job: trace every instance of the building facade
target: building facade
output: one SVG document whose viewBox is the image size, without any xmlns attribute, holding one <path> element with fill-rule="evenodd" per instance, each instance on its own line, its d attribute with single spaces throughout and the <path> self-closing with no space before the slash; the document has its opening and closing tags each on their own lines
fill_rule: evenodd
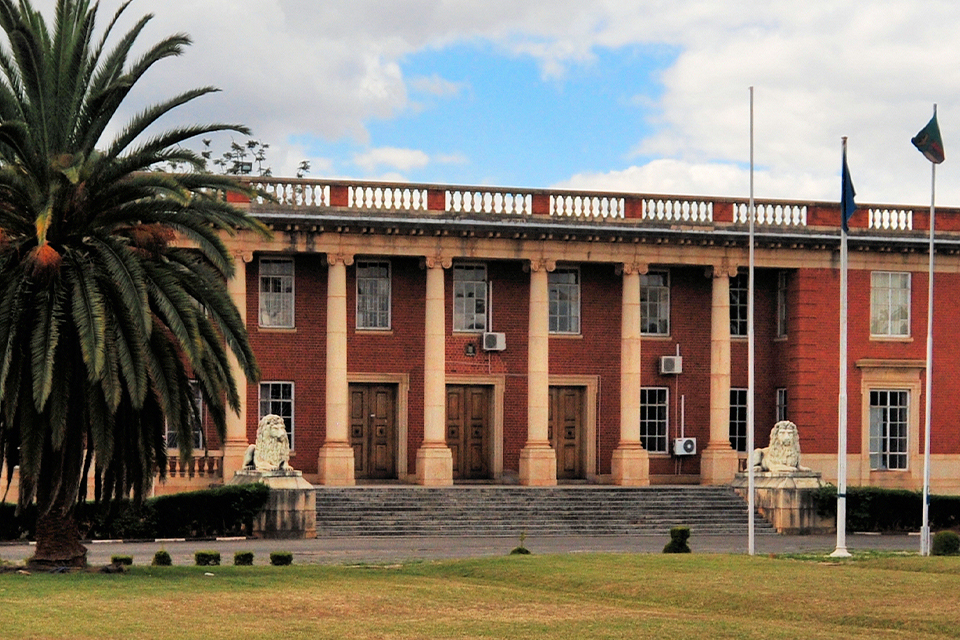
<svg viewBox="0 0 960 640">
<path fill-rule="evenodd" d="M 277 413 L 288 423 L 293 466 L 318 485 L 395 481 L 438 486 L 475 481 L 541 486 L 569 482 L 597 482 L 627 485 L 728 483 L 746 462 L 748 377 L 748 204 L 735 199 L 266 178 L 251 181 L 273 197 L 238 203 L 273 229 L 271 241 L 242 234 L 229 239 L 238 272 L 228 286 L 244 316 L 263 379 L 244 388 L 245 410 L 230 422 L 226 442 L 198 463 L 232 477 L 262 414 Z M 848 483 L 918 489 L 923 476 L 928 211 L 862 205 L 849 224 Z M 799 425 L 804 463 L 836 481 L 839 371 L 839 206 L 831 202 L 760 202 L 756 205 L 754 313 L 756 446 L 764 446 L 774 422 L 787 418 Z M 960 403 L 960 326 L 954 321 L 960 284 L 960 211 L 943 210 L 937 216 L 932 433 L 932 490 L 943 493 L 960 493 L 960 433 L 953 412 Z M 184 468 L 171 460 L 173 486 Z"/>
</svg>

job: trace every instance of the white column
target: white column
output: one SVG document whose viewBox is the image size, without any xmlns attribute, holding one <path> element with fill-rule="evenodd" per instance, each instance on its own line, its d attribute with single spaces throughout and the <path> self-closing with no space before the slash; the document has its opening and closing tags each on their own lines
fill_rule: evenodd
<svg viewBox="0 0 960 640">
<path fill-rule="evenodd" d="M 732 447 L 729 441 L 731 369 L 730 324 L 730 278 L 736 276 L 736 266 L 723 265 L 714 267 L 709 274 L 712 278 L 710 394 L 710 439 L 701 456 L 701 483 L 706 484 L 724 484 L 734 480 L 738 467 L 738 454 Z"/>
<path fill-rule="evenodd" d="M 615 484 L 627 486 L 645 486 L 649 484 L 649 456 L 640 443 L 641 393 L 641 330 L 640 275 L 647 272 L 647 265 L 634 263 L 622 266 L 621 356 L 620 391 L 620 441 L 612 456 L 611 465 L 612 478 Z"/>
<path fill-rule="evenodd" d="M 223 444 L 223 478 L 226 483 L 241 469 L 248 444 L 246 417 L 246 412 L 248 401 L 246 375 L 232 351 L 227 348 L 227 355 L 231 374 L 235 382 L 240 400 L 240 409 L 238 413 L 227 411 L 226 418 L 226 438 Z M 246 252 L 234 253 L 234 275 L 227 283 L 227 290 L 243 321 L 246 326 L 247 287 L 246 289 L 247 264 L 252 261 L 252 253 Z"/>
<path fill-rule="evenodd" d="M 318 467 L 319 483 L 326 485 L 348 486 L 355 484 L 355 471 L 354 452 L 348 438 L 349 418 L 348 405 L 347 350 L 346 267 L 354 262 L 352 256 L 328 254 L 327 325 L 326 356 L 326 432 L 324 444 L 318 454 Z"/>
<path fill-rule="evenodd" d="M 446 310 L 444 288 L 444 269 L 452 266 L 449 258 L 445 260 L 439 257 L 431 257 L 424 260 L 426 271 L 424 376 L 424 441 L 417 453 L 417 484 L 429 486 L 448 486 L 453 484 L 452 454 L 446 443 L 446 392 L 445 369 L 446 330 L 445 326 Z"/>
<path fill-rule="evenodd" d="M 519 472 L 521 484 L 533 486 L 552 486 L 557 484 L 556 455 L 548 439 L 549 401 L 549 322 L 548 271 L 555 269 L 555 262 L 544 260 L 532 260 L 530 264 L 530 288 L 528 342 L 528 428 L 527 442 L 520 455 Z"/>
</svg>

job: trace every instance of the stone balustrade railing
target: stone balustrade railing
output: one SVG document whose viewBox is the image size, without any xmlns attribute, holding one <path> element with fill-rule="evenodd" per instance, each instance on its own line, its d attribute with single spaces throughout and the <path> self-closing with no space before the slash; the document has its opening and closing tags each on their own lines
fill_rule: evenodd
<svg viewBox="0 0 960 640">
<path fill-rule="evenodd" d="M 267 196 L 254 199 L 254 204 L 262 208 L 308 210 L 312 208 L 338 209 L 361 212 L 407 212 L 426 215 L 434 214 L 539 217 L 614 223 L 648 223 L 691 226 L 725 224 L 740 226 L 749 223 L 749 204 L 744 198 L 713 198 L 639 194 L 503 188 L 479 186 L 432 185 L 267 177 L 241 177 L 241 181 L 254 187 Z M 755 200 L 755 223 L 762 229 L 839 228 L 839 203 Z M 869 230 L 883 235 L 923 229 L 929 219 L 922 209 L 860 204 L 850 223 L 851 229 Z M 960 209 L 938 208 L 937 230 L 960 232 Z"/>
<path fill-rule="evenodd" d="M 181 460 L 177 451 L 171 450 L 168 456 L 167 465 L 167 472 L 168 478 L 203 478 L 215 480 L 223 479 L 223 451 L 207 451 L 205 456 L 203 451 L 195 451 L 192 457 L 185 461 Z"/>
</svg>

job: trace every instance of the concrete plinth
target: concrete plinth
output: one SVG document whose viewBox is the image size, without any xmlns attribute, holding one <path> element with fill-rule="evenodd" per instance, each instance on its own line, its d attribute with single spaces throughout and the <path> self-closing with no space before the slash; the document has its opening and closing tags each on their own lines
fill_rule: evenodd
<svg viewBox="0 0 960 640">
<path fill-rule="evenodd" d="M 557 486 L 557 463 L 555 451 L 548 445 L 544 446 L 528 446 L 521 450 L 519 462 L 519 468 L 520 484 L 527 486 Z"/>
<path fill-rule="evenodd" d="M 823 518 L 817 515 L 815 493 L 824 483 L 819 472 L 807 471 L 793 472 L 754 472 L 755 502 L 758 512 L 774 525 L 778 533 L 791 534 L 823 534 L 835 531 L 835 518 Z M 737 473 L 731 486 L 747 500 L 749 496 L 749 477 L 747 473 Z"/>
<path fill-rule="evenodd" d="M 723 485 L 732 482 L 736 475 L 739 463 L 738 453 L 728 446 L 711 450 L 709 446 L 701 452 L 700 471 L 701 483 L 705 485 Z"/>
<path fill-rule="evenodd" d="M 343 445 L 323 445 L 318 454 L 318 475 L 319 483 L 326 486 L 355 486 L 355 454 L 353 448 L 347 444 Z"/>
<path fill-rule="evenodd" d="M 427 486 L 452 486 L 453 480 L 452 452 L 446 445 L 432 446 L 424 445 L 417 452 L 416 484 Z"/>
<path fill-rule="evenodd" d="M 316 504 L 314 487 L 304 480 L 300 471 L 292 470 L 270 471 L 241 470 L 236 472 L 229 484 L 235 485 L 240 484 L 262 483 L 270 488 L 270 496 L 264 509 L 254 521 L 254 536 L 262 538 L 291 539 L 313 539 L 317 537 L 316 526 Z"/>
<path fill-rule="evenodd" d="M 650 485 L 649 470 L 649 453 L 641 447 L 636 447 L 620 447 L 613 452 L 611 463 L 611 475 L 614 484 L 622 486 L 646 486 Z"/>
</svg>

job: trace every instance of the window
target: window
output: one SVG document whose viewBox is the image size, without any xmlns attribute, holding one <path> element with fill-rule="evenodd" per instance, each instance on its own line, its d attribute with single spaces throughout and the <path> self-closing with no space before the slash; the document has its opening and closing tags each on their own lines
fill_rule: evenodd
<svg viewBox="0 0 960 640">
<path fill-rule="evenodd" d="M 776 391 L 776 422 L 788 420 L 787 413 L 787 388 L 778 388 Z"/>
<path fill-rule="evenodd" d="M 373 261 L 361 260 L 357 262 L 356 273 L 357 294 L 356 299 L 356 323 L 357 329 L 371 329 L 378 330 L 391 329 L 391 273 L 389 261 Z"/>
<path fill-rule="evenodd" d="M 482 265 L 455 265 L 453 270 L 454 292 L 454 307 L 453 330 L 464 332 L 482 332 L 486 330 L 487 296 L 487 282 L 486 267 Z"/>
<path fill-rule="evenodd" d="M 294 263 L 292 259 L 284 258 L 260 258 L 260 267 L 259 325 L 263 327 L 294 328 Z"/>
<path fill-rule="evenodd" d="M 748 274 L 742 273 L 730 279 L 730 330 L 731 336 L 738 337 L 746 337 L 748 334 L 748 297 L 749 293 L 748 288 L 749 281 Z"/>
<path fill-rule="evenodd" d="M 904 390 L 870 390 L 870 465 L 872 470 L 907 470 L 908 461 L 909 392 Z"/>
<path fill-rule="evenodd" d="M 730 442 L 733 449 L 739 452 L 746 452 L 747 448 L 747 389 L 738 388 L 730 390 L 730 409 L 729 432 Z"/>
<path fill-rule="evenodd" d="M 782 270 L 778 272 L 777 289 L 777 336 L 782 338 L 787 336 L 787 276 L 788 272 Z"/>
<path fill-rule="evenodd" d="M 579 270 L 575 268 L 559 268 L 548 274 L 549 318 L 549 332 L 554 333 L 580 334 L 580 293 Z"/>
<path fill-rule="evenodd" d="M 203 425 L 204 409 L 200 387 L 196 381 L 191 381 L 191 387 L 196 405 L 199 415 L 199 420 L 193 420 L 192 428 L 193 436 L 193 446 L 194 450 L 202 450 L 204 446 L 204 438 Z M 177 431 L 167 429 L 165 435 L 166 445 L 168 449 L 178 449 L 180 444 Z"/>
<path fill-rule="evenodd" d="M 668 453 L 668 388 L 641 388 L 640 433 L 641 443 L 648 452 L 657 453 Z"/>
<path fill-rule="evenodd" d="M 669 335 L 670 329 L 669 319 L 670 311 L 669 273 L 665 272 L 651 272 L 640 276 L 641 335 Z"/>
<path fill-rule="evenodd" d="M 911 282 L 910 273 L 902 272 L 871 272 L 871 335 L 883 337 L 897 337 L 910 335 L 910 292 Z"/>
<path fill-rule="evenodd" d="M 282 418 L 285 424 L 291 451 L 294 447 L 294 384 L 289 382 L 265 382 L 260 384 L 259 407 L 259 420 L 270 413 Z"/>
</svg>

